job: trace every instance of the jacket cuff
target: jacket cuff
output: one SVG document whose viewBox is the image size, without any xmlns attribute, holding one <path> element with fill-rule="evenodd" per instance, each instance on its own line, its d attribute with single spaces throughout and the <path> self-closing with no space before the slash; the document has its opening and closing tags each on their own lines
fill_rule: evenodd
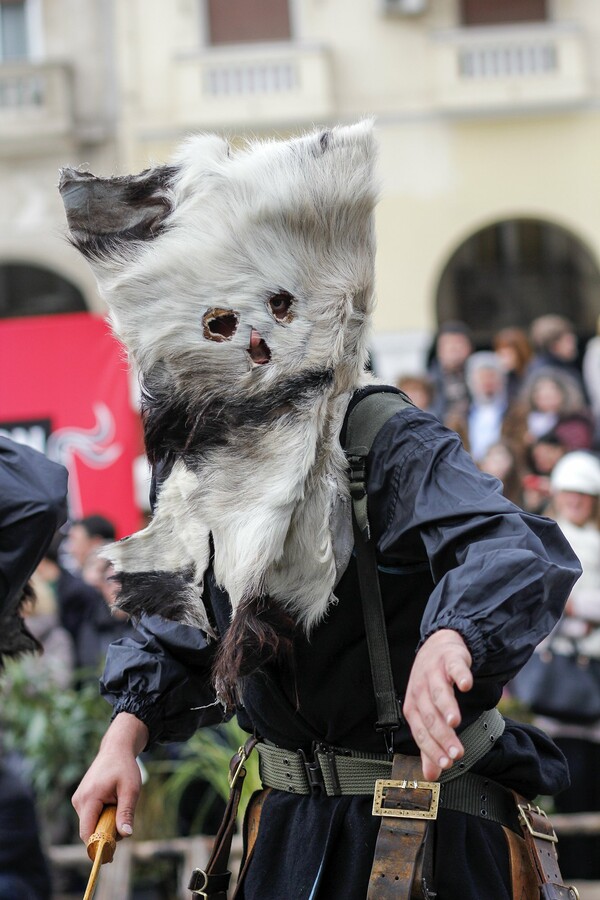
<svg viewBox="0 0 600 900">
<path fill-rule="evenodd" d="M 122 712 L 130 713 L 144 723 L 148 729 L 149 735 L 148 742 L 144 749 L 148 749 L 152 745 L 159 741 L 162 730 L 162 725 L 160 713 L 157 710 L 156 700 L 150 697 L 142 697 L 135 695 L 130 695 L 117 699 L 113 706 L 113 712 L 111 718 L 111 723 L 117 715 Z"/>
<path fill-rule="evenodd" d="M 441 616 L 436 622 L 423 636 L 418 646 L 417 651 L 431 635 L 441 630 L 448 629 L 453 630 L 459 633 L 465 642 L 472 658 L 472 669 L 474 672 L 485 662 L 485 639 L 479 627 L 473 623 L 473 621 L 464 617 L 450 614 L 445 617 Z"/>
</svg>

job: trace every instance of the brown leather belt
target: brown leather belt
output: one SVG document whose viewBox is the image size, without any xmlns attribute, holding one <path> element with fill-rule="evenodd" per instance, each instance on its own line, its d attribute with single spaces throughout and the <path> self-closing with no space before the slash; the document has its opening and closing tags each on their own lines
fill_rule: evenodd
<svg viewBox="0 0 600 900">
<path fill-rule="evenodd" d="M 382 815 L 368 891 L 367 900 L 433 900 L 436 895 L 432 885 L 432 831 L 430 824 L 437 814 L 434 784 L 422 780 L 419 758 L 395 755 L 391 778 L 387 783 L 385 803 L 376 810 Z M 512 809 L 518 820 L 518 832 L 513 823 L 502 825 L 508 846 L 514 900 L 535 900 L 576 900 L 579 896 L 576 888 L 564 884 L 558 863 L 556 848 L 557 838 L 551 823 L 543 810 L 515 793 L 494 785 L 512 798 Z M 460 778 L 460 782 L 477 777 L 468 773 Z M 450 785 L 440 785 L 440 794 Z"/>
</svg>

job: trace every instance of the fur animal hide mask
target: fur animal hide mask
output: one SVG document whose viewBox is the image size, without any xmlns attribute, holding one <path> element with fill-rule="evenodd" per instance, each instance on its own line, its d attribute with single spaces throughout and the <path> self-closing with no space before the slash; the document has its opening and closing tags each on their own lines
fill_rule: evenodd
<svg viewBox="0 0 600 900">
<path fill-rule="evenodd" d="M 119 605 L 130 614 L 155 613 L 211 632 L 202 598 L 203 578 L 212 560 L 216 582 L 228 592 L 234 612 L 251 598 L 268 597 L 307 631 L 324 616 L 349 553 L 339 551 L 339 512 L 349 522 L 348 482 L 339 434 L 350 394 L 366 380 L 367 324 L 373 301 L 374 256 L 373 211 L 375 203 L 373 124 L 367 121 L 286 141 L 255 142 L 236 152 L 219 136 L 196 136 L 183 144 L 173 162 L 132 176 L 104 178 L 69 168 L 61 171 L 60 186 L 73 242 L 92 265 L 115 332 L 124 343 L 141 377 L 146 448 L 151 462 L 167 462 L 168 475 L 161 486 L 154 516 L 148 528 L 108 548 L 121 586 Z"/>
</svg>

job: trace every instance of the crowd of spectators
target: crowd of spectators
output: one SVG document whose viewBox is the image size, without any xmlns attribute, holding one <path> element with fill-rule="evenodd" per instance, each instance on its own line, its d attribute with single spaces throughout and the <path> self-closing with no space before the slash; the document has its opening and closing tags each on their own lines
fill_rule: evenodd
<svg viewBox="0 0 600 900">
<path fill-rule="evenodd" d="M 115 582 L 110 580 L 111 572 L 110 564 L 99 555 L 102 547 L 115 539 L 115 526 L 104 516 L 93 514 L 71 523 L 66 535 L 57 534 L 37 569 L 35 575 L 37 585 L 53 596 L 56 606 L 59 626 L 67 632 L 73 647 L 73 677 L 76 684 L 91 678 L 97 678 L 109 644 L 132 629 L 126 616 L 113 608 L 116 592 Z"/>
<path fill-rule="evenodd" d="M 510 499 L 530 512 L 543 513 L 551 501 L 550 477 L 554 465 L 564 454 L 577 450 L 597 452 L 600 447 L 600 338 L 593 338 L 581 353 L 573 324 L 566 318 L 556 315 L 545 315 L 535 320 L 528 330 L 515 327 L 503 329 L 494 335 L 489 349 L 477 349 L 466 323 L 448 322 L 441 326 L 435 339 L 427 372 L 423 375 L 401 375 L 396 384 L 419 406 L 431 412 L 458 434 L 479 467 L 500 478 Z"/>
<path fill-rule="evenodd" d="M 494 335 L 490 349 L 477 349 L 467 326 L 460 322 L 446 322 L 437 334 L 427 375 L 401 377 L 397 384 L 419 406 L 430 410 L 458 434 L 480 469 L 500 479 L 504 496 L 528 512 L 555 518 L 580 559 L 584 573 L 569 598 L 564 615 L 547 641 L 576 643 L 579 660 L 600 660 L 600 337 L 594 337 L 580 349 L 573 324 L 562 316 L 546 315 L 534 321 L 529 329 L 506 328 Z M 572 709 L 568 721 L 537 715 L 533 720 L 552 736 L 569 761 L 571 786 L 555 798 L 556 810 L 563 813 L 600 812 L 600 722 L 577 722 L 577 709 Z M 563 876 L 568 879 L 600 879 L 600 837 L 596 835 L 562 836 L 558 849 Z M 548 656 L 550 643 L 537 649 Z"/>
</svg>

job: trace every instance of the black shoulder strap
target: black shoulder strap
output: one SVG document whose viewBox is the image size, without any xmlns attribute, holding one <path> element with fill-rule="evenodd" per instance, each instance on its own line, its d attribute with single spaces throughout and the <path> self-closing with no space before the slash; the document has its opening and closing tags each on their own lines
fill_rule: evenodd
<svg viewBox="0 0 600 900">
<path fill-rule="evenodd" d="M 345 451 L 350 467 L 350 489 L 353 505 L 353 523 L 359 582 L 370 662 L 377 709 L 376 730 L 386 732 L 388 749 L 392 753 L 391 733 L 399 727 L 401 720 L 400 706 L 394 686 L 387 634 L 379 581 L 375 545 L 370 536 L 367 506 L 366 473 L 366 460 L 373 443 L 382 426 L 400 410 L 413 405 L 405 394 L 387 392 L 369 393 L 358 401 L 349 413 L 345 441 Z"/>
<path fill-rule="evenodd" d="M 354 512 L 361 531 L 368 541 L 370 535 L 367 510 L 366 487 L 366 460 L 377 435 L 385 423 L 400 410 L 414 405 L 407 395 L 401 392 L 392 392 L 388 390 L 368 393 L 355 404 L 348 415 L 344 445 L 345 452 L 350 464 L 350 487 Z"/>
</svg>

